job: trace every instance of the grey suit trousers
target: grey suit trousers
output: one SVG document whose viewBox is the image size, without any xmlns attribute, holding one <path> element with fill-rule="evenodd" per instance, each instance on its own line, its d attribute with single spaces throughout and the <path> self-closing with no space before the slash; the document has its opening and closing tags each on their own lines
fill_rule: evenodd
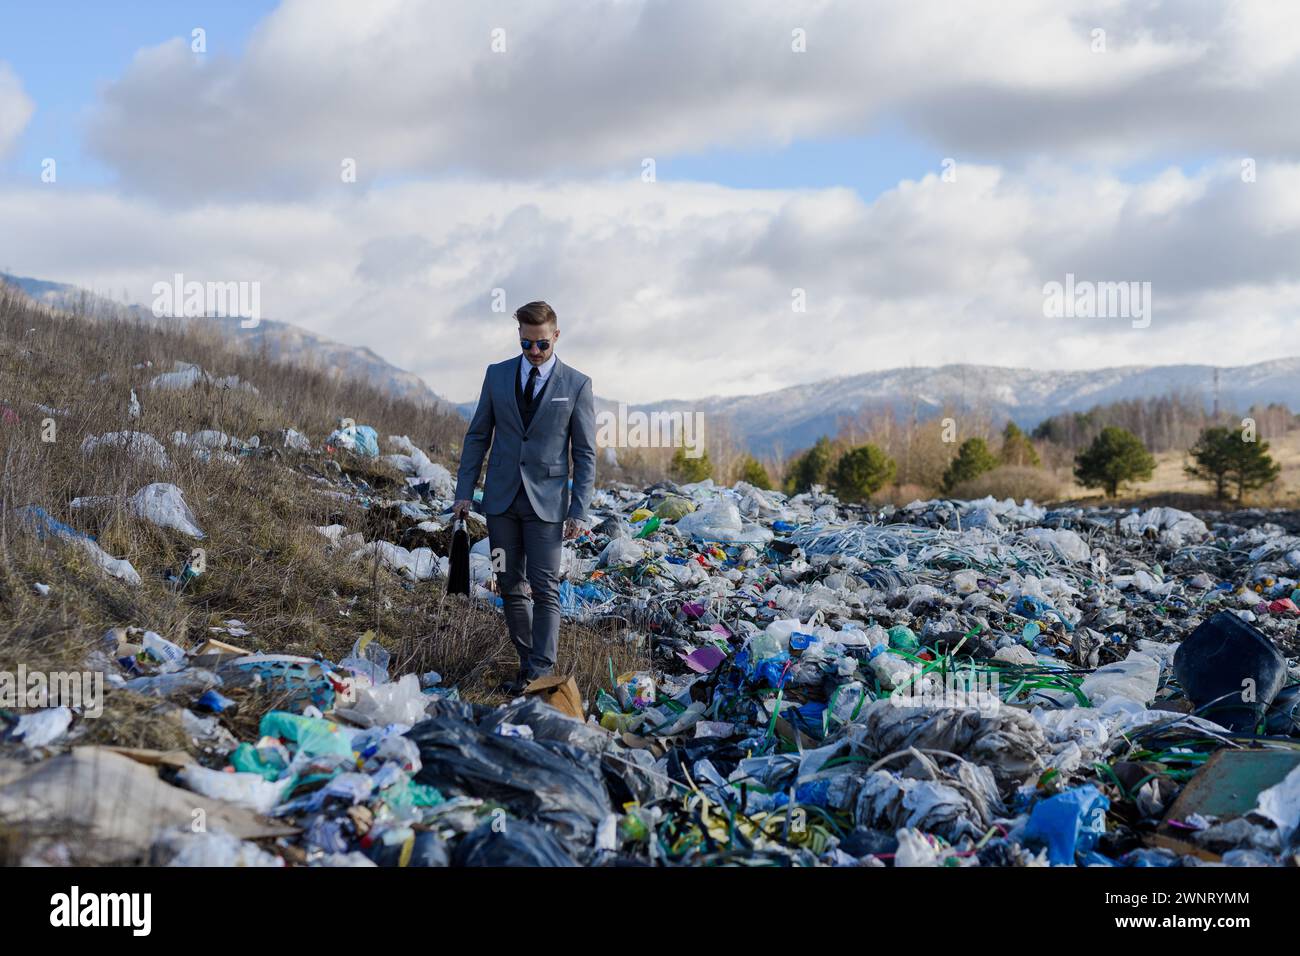
<svg viewBox="0 0 1300 956">
<path fill-rule="evenodd" d="M 556 662 L 560 617 L 559 589 L 562 548 L 563 521 L 546 521 L 537 516 L 522 482 L 514 500 L 504 513 L 486 515 L 490 549 L 504 552 L 504 571 L 496 576 L 502 598 L 509 634 L 519 656 L 521 674 L 528 679 L 552 674 Z M 525 579 L 532 592 L 531 600 L 524 594 Z"/>
</svg>

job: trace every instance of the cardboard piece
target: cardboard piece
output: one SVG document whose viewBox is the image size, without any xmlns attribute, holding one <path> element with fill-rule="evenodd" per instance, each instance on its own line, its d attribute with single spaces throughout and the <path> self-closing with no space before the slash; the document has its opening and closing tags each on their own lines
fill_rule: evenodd
<svg viewBox="0 0 1300 956">
<path fill-rule="evenodd" d="M 543 702 L 580 721 L 585 721 L 585 716 L 581 697 L 575 679 L 571 676 L 550 675 L 534 679 L 524 690 L 525 695 L 539 695 Z"/>
<path fill-rule="evenodd" d="M 682 737 L 678 735 L 663 737 L 641 736 L 624 730 L 620 737 L 621 743 L 630 749 L 646 749 L 657 759 L 669 751 Z"/>
<path fill-rule="evenodd" d="M 1221 750 L 1212 755 L 1191 779 L 1168 810 L 1165 820 L 1182 820 L 1194 812 L 1226 821 L 1242 815 L 1255 808 L 1260 792 L 1281 782 L 1300 762 L 1300 751 L 1280 750 Z"/>
<path fill-rule="evenodd" d="M 1226 821 L 1239 817 L 1255 808 L 1260 792 L 1281 782 L 1300 762 L 1300 752 L 1288 749 L 1268 750 L 1242 750 L 1220 750 L 1210 757 L 1184 788 L 1169 808 L 1160 826 L 1146 841 L 1148 845 L 1167 848 L 1183 854 L 1191 854 L 1208 861 L 1217 862 L 1220 856 L 1189 840 L 1186 830 L 1170 824 L 1196 813 Z"/>
<path fill-rule="evenodd" d="M 77 827 L 77 849 L 86 862 L 98 865 L 129 864 L 145 856 L 159 828 L 191 827 L 196 809 L 204 810 L 208 829 L 221 829 L 243 840 L 292 835 L 301 831 L 274 821 L 265 821 L 248 809 L 199 795 L 164 782 L 154 768 L 104 747 L 81 746 L 31 766 L 23 776 L 8 781 L 0 789 L 0 817 L 12 825 L 50 833 L 49 827 Z"/>
<path fill-rule="evenodd" d="M 198 763 L 188 752 L 181 750 L 161 750 L 120 746 L 106 746 L 104 749 L 130 758 L 140 763 L 151 766 L 162 766 L 177 769 Z"/>
<path fill-rule="evenodd" d="M 798 730 L 783 717 L 777 716 L 774 726 L 775 733 L 785 740 L 792 743 L 796 742 L 803 749 L 814 749 L 820 744 L 801 730 Z"/>
<path fill-rule="evenodd" d="M 191 665 L 208 669 L 213 669 L 223 663 L 251 655 L 250 651 L 209 637 L 199 648 L 192 652 L 193 661 Z"/>
</svg>

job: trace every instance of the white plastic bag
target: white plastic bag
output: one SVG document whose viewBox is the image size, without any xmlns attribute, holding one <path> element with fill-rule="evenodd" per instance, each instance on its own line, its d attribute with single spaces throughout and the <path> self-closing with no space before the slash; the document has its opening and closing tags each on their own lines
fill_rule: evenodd
<svg viewBox="0 0 1300 956">
<path fill-rule="evenodd" d="M 1145 705 L 1153 702 L 1158 688 L 1161 669 L 1158 660 L 1140 651 L 1131 651 L 1124 661 L 1108 664 L 1086 677 L 1081 684 L 1081 691 L 1096 705 L 1116 696 L 1127 698 Z"/>
<path fill-rule="evenodd" d="M 281 795 L 289 781 L 268 781 L 253 773 L 229 773 L 213 770 L 197 765 L 187 765 L 178 771 L 177 778 L 184 786 L 200 795 L 234 804 L 264 814 L 269 813 L 281 800 Z"/>
<path fill-rule="evenodd" d="M 339 715 L 369 726 L 380 726 L 388 724 L 400 724 L 413 725 L 423 719 L 429 698 L 421 692 L 419 678 L 413 674 L 405 674 L 400 680 L 357 690 L 357 702 L 351 707 L 338 710 Z"/>
</svg>

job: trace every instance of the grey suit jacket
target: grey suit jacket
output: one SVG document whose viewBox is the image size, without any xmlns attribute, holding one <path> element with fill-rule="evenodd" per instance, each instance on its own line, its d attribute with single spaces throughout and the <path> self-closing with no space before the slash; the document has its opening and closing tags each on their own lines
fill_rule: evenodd
<svg viewBox="0 0 1300 956">
<path fill-rule="evenodd" d="M 502 514 L 512 502 L 522 482 L 539 517 L 548 521 L 561 521 L 567 517 L 586 521 L 594 484 L 596 455 L 594 405 L 591 379 L 557 358 L 530 426 L 525 430 L 514 393 L 521 360 L 520 355 L 488 367 L 477 406 L 464 439 L 455 495 L 457 500 L 471 500 L 486 451 L 491 447 L 483 494 L 483 511 L 488 514 Z M 570 453 L 572 457 L 573 491 L 569 493 Z"/>
</svg>

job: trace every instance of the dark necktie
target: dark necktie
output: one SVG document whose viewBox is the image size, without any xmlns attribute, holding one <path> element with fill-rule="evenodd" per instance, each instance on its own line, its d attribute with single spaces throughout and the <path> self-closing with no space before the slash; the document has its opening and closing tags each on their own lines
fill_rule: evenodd
<svg viewBox="0 0 1300 956">
<path fill-rule="evenodd" d="M 539 375 L 539 371 L 537 367 L 532 367 L 529 373 L 528 382 L 525 395 L 527 405 L 530 406 L 534 403 L 536 381 Z"/>
</svg>

